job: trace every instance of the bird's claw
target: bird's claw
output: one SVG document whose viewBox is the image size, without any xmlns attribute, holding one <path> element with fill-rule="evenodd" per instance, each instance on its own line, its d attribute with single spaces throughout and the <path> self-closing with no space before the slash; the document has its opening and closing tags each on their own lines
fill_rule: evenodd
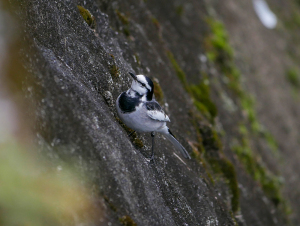
<svg viewBox="0 0 300 226">
<path fill-rule="evenodd" d="M 153 155 L 149 158 L 150 162 L 154 162 L 154 155 Z"/>
</svg>

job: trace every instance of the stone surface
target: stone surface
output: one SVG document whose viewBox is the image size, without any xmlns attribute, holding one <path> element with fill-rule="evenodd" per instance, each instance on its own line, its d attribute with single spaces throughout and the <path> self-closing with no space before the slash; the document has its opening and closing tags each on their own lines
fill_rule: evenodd
<svg viewBox="0 0 300 226">
<path fill-rule="evenodd" d="M 34 95 L 25 94 L 34 102 L 36 109 L 34 113 L 37 141 L 44 153 L 54 159 L 59 158 L 73 163 L 75 167 L 92 179 L 93 196 L 105 201 L 107 208 L 98 225 L 119 225 L 123 216 L 129 216 L 139 225 L 289 225 L 288 215 L 266 196 L 260 184 L 248 175 L 243 165 L 232 151 L 232 140 L 237 139 L 238 121 L 243 119 L 243 112 L 239 107 L 238 100 L 222 82 L 224 75 L 205 58 L 205 41 L 209 29 L 207 18 L 213 15 L 222 19 L 229 32 L 230 41 L 236 50 L 237 67 L 242 71 L 245 89 L 257 97 L 258 116 L 265 127 L 271 131 L 279 144 L 280 159 L 274 157 L 265 141 L 258 137 L 252 139 L 252 146 L 268 169 L 275 174 L 281 174 L 286 181 L 284 187 L 284 197 L 291 205 L 294 212 L 291 218 L 296 226 L 300 219 L 297 210 L 299 177 L 298 163 L 300 158 L 297 153 L 299 124 L 297 118 L 299 111 L 297 100 L 291 100 L 291 95 L 285 91 L 291 89 L 282 76 L 285 67 L 279 63 L 289 61 L 280 43 L 285 41 L 280 32 L 265 30 L 252 12 L 247 14 L 251 4 L 231 1 L 209 2 L 193 0 L 183 1 L 114 1 L 100 0 L 72 1 L 68 0 L 48 1 L 39 0 L 19 1 L 11 0 L 17 15 L 21 20 L 25 42 L 29 45 L 21 51 L 25 66 L 34 78 L 33 84 L 25 83 Z M 212 173 L 210 168 L 196 159 L 188 160 L 182 159 L 169 142 L 159 134 L 156 139 L 155 165 L 147 160 L 151 150 L 150 134 L 138 134 L 137 138 L 145 144 L 142 148 L 135 144 L 117 119 L 114 104 L 119 94 L 129 88 L 131 80 L 128 71 L 158 79 L 164 95 L 164 109 L 171 119 L 170 128 L 190 153 L 199 139 L 199 129 L 213 127 L 222 137 L 222 146 L 215 147 L 209 143 L 205 147 L 210 154 L 230 160 L 235 167 L 240 195 L 238 211 L 232 211 L 230 184 L 222 174 Z M 197 111 L 189 93 L 180 79 L 176 75 L 176 68 L 168 56 L 170 51 L 184 72 L 188 83 L 198 84 L 208 74 L 211 87 L 211 96 L 219 112 L 213 124 L 204 116 L 194 125 L 191 112 Z M 77 4 L 89 10 L 96 20 L 94 30 L 85 22 L 78 9 Z M 284 132 L 285 126 L 290 126 L 293 137 Z M 202 141 L 206 141 L 202 131 Z M 257 48 L 252 47 L 252 41 Z"/>
</svg>

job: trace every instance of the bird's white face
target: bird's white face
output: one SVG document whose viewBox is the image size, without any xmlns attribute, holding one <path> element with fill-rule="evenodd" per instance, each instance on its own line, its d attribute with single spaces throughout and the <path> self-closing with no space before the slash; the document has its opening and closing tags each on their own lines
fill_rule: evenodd
<svg viewBox="0 0 300 226">
<path fill-rule="evenodd" d="M 152 91 L 152 87 L 149 84 L 145 76 L 143 75 L 136 75 L 136 80 L 133 80 L 131 85 L 131 89 L 135 91 L 141 95 L 143 95 L 147 94 L 147 93 Z"/>
</svg>

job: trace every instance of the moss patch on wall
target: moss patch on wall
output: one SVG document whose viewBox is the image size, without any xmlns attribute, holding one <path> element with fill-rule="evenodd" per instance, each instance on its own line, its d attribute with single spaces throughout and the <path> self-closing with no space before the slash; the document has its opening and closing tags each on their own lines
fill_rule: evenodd
<svg viewBox="0 0 300 226">
<path fill-rule="evenodd" d="M 281 203 L 283 202 L 283 200 L 280 189 L 281 189 L 281 182 L 280 177 L 273 175 L 270 171 L 269 173 L 268 169 L 261 164 L 261 160 L 253 154 L 253 152 L 246 141 L 242 141 L 244 142 L 239 146 L 235 146 L 231 149 L 238 155 L 239 159 L 243 164 L 247 172 L 251 175 L 254 180 L 258 181 L 261 186 L 262 189 L 268 198 L 277 206 Z"/>
<path fill-rule="evenodd" d="M 118 18 L 121 22 L 123 26 L 122 28 L 122 32 L 124 33 L 126 37 L 129 37 L 130 36 L 130 32 L 129 28 L 130 22 L 129 18 L 123 13 L 122 14 L 119 10 L 115 10 L 116 14 Z"/>
<path fill-rule="evenodd" d="M 171 51 L 167 51 L 167 55 L 177 75 L 177 76 L 183 85 L 186 91 L 189 93 L 193 100 L 194 104 L 199 111 L 212 123 L 214 123 L 214 120 L 217 115 L 217 109 L 210 97 L 210 92 L 209 81 L 206 76 L 202 79 L 198 85 L 191 84 L 191 85 L 187 82 L 185 73 L 184 72 L 179 65 Z"/>
<path fill-rule="evenodd" d="M 186 89 L 188 89 L 186 78 L 186 76 L 184 72 L 179 65 L 176 60 L 172 52 L 170 51 L 168 51 L 166 52 L 169 59 L 175 71 L 177 76 Z"/>
<path fill-rule="evenodd" d="M 245 114 L 248 122 L 251 126 L 251 131 L 256 135 L 262 135 L 266 140 L 270 147 L 274 150 L 277 146 L 275 139 L 272 137 L 271 133 L 266 130 L 258 121 L 256 112 L 255 107 L 255 98 L 243 90 L 240 79 L 241 75 L 240 71 L 236 67 L 234 61 L 234 52 L 229 43 L 228 35 L 225 29 L 223 24 L 219 21 L 212 18 L 208 18 L 207 22 L 211 29 L 210 33 L 205 40 L 205 46 L 207 53 L 208 58 L 229 80 L 227 87 L 234 92 L 242 110 Z"/>
<path fill-rule="evenodd" d="M 143 148 L 144 145 L 141 139 L 137 138 L 137 137 L 136 133 L 132 129 L 128 127 L 117 117 L 116 118 L 116 119 L 119 123 L 124 129 L 130 137 L 132 142 L 135 146 L 135 147 L 139 148 Z"/>
<path fill-rule="evenodd" d="M 127 216 L 124 216 L 120 218 L 119 219 L 120 223 L 125 226 L 137 226 L 137 225 L 133 220 L 131 217 L 126 215 Z"/>
<path fill-rule="evenodd" d="M 152 22 L 158 30 L 161 28 L 159 21 L 153 16 L 151 16 L 151 20 Z"/>
<path fill-rule="evenodd" d="M 198 143 L 193 145 L 193 151 L 192 156 L 202 165 L 207 169 L 208 167 L 214 174 L 221 175 L 224 177 L 232 195 L 231 202 L 231 208 L 233 212 L 237 212 L 239 209 L 239 192 L 236 174 L 234 166 L 222 153 L 222 143 L 217 133 L 211 125 L 207 125 L 199 124 L 200 121 L 203 121 L 200 116 L 196 113 L 191 112 L 192 122 L 198 132 Z M 198 85 L 189 85 L 186 79 L 186 75 L 177 62 L 173 54 L 169 51 L 167 51 L 167 55 L 179 79 L 188 93 L 189 93 L 193 100 L 193 102 L 198 111 L 213 125 L 215 117 L 217 116 L 217 109 L 210 97 L 210 89 L 208 77 L 204 76 Z M 212 182 L 214 183 L 210 173 L 207 170 L 207 173 Z"/>
<path fill-rule="evenodd" d="M 282 197 L 280 189 L 280 177 L 274 175 L 265 167 L 257 153 L 255 155 L 250 146 L 250 139 L 253 138 L 262 137 L 272 150 L 277 153 L 278 151 L 278 146 L 276 141 L 272 135 L 259 123 L 255 108 L 255 99 L 243 90 L 240 80 L 241 75 L 234 62 L 234 53 L 229 43 L 228 35 L 222 23 L 210 17 L 207 22 L 211 30 L 205 41 L 205 46 L 208 58 L 219 70 L 222 73 L 229 79 L 228 87 L 235 95 L 241 109 L 245 116 L 245 119 L 239 126 L 240 139 L 239 140 L 240 144 L 231 148 L 235 153 L 243 164 L 246 170 L 252 177 L 255 180 L 261 185 L 262 189 L 269 199 L 277 206 L 281 203 L 287 210 L 286 204 Z M 290 76 L 294 82 L 295 75 L 292 72 Z"/>
<path fill-rule="evenodd" d="M 189 113 L 191 121 L 195 128 L 197 133 L 198 141 L 193 143 L 189 141 L 189 143 L 193 151 L 191 155 L 192 158 L 196 159 L 198 163 L 202 165 L 205 169 L 208 176 L 212 184 L 216 184 L 212 176 L 213 174 L 215 179 L 216 177 L 220 177 L 224 178 L 227 185 L 231 194 L 231 210 L 235 213 L 239 210 L 240 206 L 239 201 L 240 194 L 239 193 L 237 178 L 234 166 L 224 155 L 222 150 L 223 146 L 220 138 L 218 134 L 212 125 L 204 123 L 198 111 L 190 111 Z"/>
<path fill-rule="evenodd" d="M 110 73 L 113 79 L 119 78 L 120 74 L 120 71 L 118 67 L 114 64 L 114 66 L 113 64 L 110 68 Z"/>
<path fill-rule="evenodd" d="M 212 101 L 210 97 L 210 92 L 209 81 L 205 76 L 198 85 L 190 85 L 189 88 L 190 93 L 194 99 L 194 103 L 198 110 L 201 112 L 212 122 L 217 115 L 217 108 L 215 104 Z"/>
<path fill-rule="evenodd" d="M 222 151 L 222 143 L 220 138 L 216 131 L 211 126 L 205 125 L 199 126 L 199 131 L 202 138 L 202 144 L 204 148 L 205 152 L 204 156 L 211 168 L 215 174 L 222 174 L 225 179 L 230 191 L 232 195 L 231 202 L 231 208 L 233 212 L 237 212 L 239 209 L 239 192 L 237 178 L 234 165 L 225 157 Z"/>
<path fill-rule="evenodd" d="M 77 6 L 81 15 L 87 24 L 93 29 L 95 29 L 96 25 L 96 21 L 94 16 L 90 13 L 90 11 L 79 5 Z"/>
<path fill-rule="evenodd" d="M 175 10 L 177 15 L 180 16 L 182 16 L 184 13 L 184 6 L 183 5 L 179 5 L 177 6 L 176 6 Z"/>
<path fill-rule="evenodd" d="M 211 30 L 204 43 L 209 61 L 226 77 L 228 81 L 226 85 L 236 97 L 239 106 L 245 117 L 245 119 L 240 127 L 241 145 L 234 146 L 233 150 L 236 154 L 248 173 L 261 185 L 262 189 L 272 202 L 276 205 L 282 204 L 286 205 L 282 197 L 280 189 L 279 177 L 272 174 L 259 159 L 262 159 L 255 155 L 246 141 L 252 138 L 262 137 L 272 150 L 277 153 L 278 149 L 277 143 L 273 136 L 259 123 L 255 108 L 255 98 L 243 90 L 240 79 L 241 75 L 240 71 L 236 68 L 234 61 L 234 52 L 229 43 L 228 35 L 223 24 L 212 18 L 208 18 L 207 22 Z M 193 150 L 192 156 L 200 162 L 205 162 L 215 174 L 222 174 L 227 181 L 230 190 L 232 194 L 231 205 L 233 212 L 239 211 L 239 192 L 235 169 L 231 162 L 223 156 L 222 149 L 222 144 L 217 133 L 213 132 L 208 136 L 205 131 L 206 127 L 198 127 L 199 129 L 201 138 L 196 146 L 202 146 L 204 151 L 203 153 Z M 202 79 L 198 85 L 189 85 L 186 79 L 186 75 L 179 65 L 171 51 L 167 51 L 167 55 L 179 79 L 186 90 L 191 96 L 196 107 L 199 111 L 210 123 L 214 124 L 214 120 L 217 115 L 217 109 L 210 97 L 210 88 L 208 78 L 204 75 Z M 215 131 L 211 128 L 207 131 Z"/>
<path fill-rule="evenodd" d="M 128 25 L 129 23 L 129 19 L 126 15 L 125 17 L 125 14 L 121 13 L 119 10 L 115 10 L 116 13 L 118 17 L 122 23 L 124 25 Z"/>
</svg>

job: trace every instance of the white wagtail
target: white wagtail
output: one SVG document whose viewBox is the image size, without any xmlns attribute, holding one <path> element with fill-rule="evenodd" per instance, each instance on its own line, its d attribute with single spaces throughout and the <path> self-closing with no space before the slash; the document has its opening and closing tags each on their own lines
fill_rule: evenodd
<svg viewBox="0 0 300 226">
<path fill-rule="evenodd" d="M 131 86 L 131 88 L 124 92 L 117 98 L 116 105 L 118 115 L 121 120 L 130 128 L 137 132 L 151 132 L 152 140 L 152 149 L 151 160 L 155 159 L 154 158 L 154 132 L 158 132 L 164 134 L 167 139 L 175 146 L 177 150 L 181 152 L 184 157 L 190 159 L 190 156 L 186 150 L 175 138 L 168 127 L 167 128 L 166 122 L 170 122 L 169 117 L 165 114 L 163 110 L 159 104 L 155 99 L 153 95 L 154 90 L 154 86 L 152 81 L 149 77 L 142 75 L 134 75 L 133 73 L 129 73 L 133 79 Z"/>
</svg>

